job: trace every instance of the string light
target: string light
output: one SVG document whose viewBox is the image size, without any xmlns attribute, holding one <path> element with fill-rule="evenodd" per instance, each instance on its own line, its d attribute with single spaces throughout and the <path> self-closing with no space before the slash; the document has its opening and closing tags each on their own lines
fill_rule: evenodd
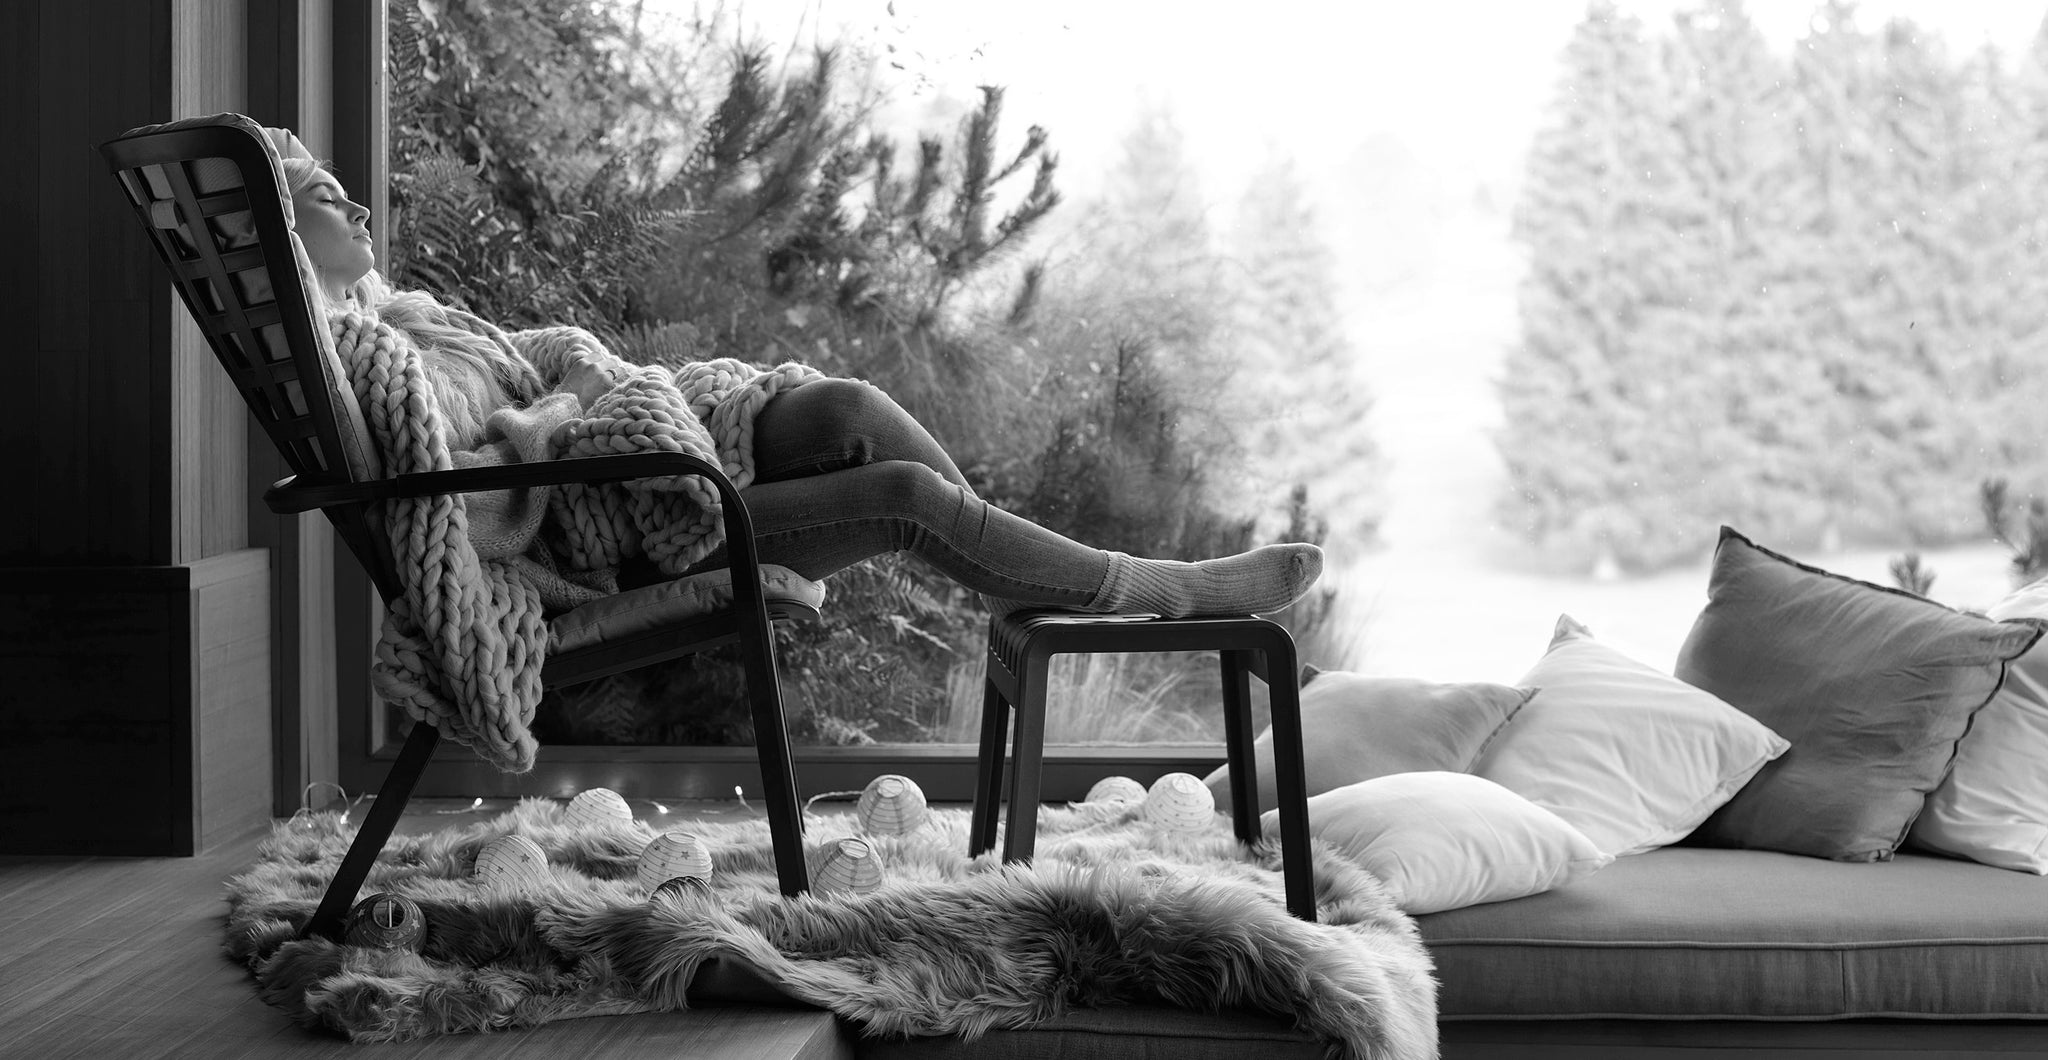
<svg viewBox="0 0 2048 1060">
<path fill-rule="evenodd" d="M 832 792 L 823 792 L 813 796 L 805 801 L 803 808 L 803 813 L 810 813 L 812 804 L 822 800 L 833 799 L 858 799 L 862 793 L 861 791 L 834 791 Z"/>
<path fill-rule="evenodd" d="M 318 828 L 316 817 L 319 812 L 314 809 L 312 803 L 315 792 L 322 787 L 332 788 L 343 804 L 337 814 L 338 823 L 345 826 L 349 823 L 353 807 L 374 796 L 367 792 L 352 799 L 342 785 L 329 781 L 315 781 L 307 784 L 302 792 L 301 806 L 296 810 L 288 822 L 289 827 L 302 832 L 311 832 Z"/>
<path fill-rule="evenodd" d="M 447 809 L 434 811 L 439 815 L 458 815 L 476 813 L 484 807 L 484 799 L 480 797 L 475 797 L 469 806 L 457 809 Z"/>
</svg>

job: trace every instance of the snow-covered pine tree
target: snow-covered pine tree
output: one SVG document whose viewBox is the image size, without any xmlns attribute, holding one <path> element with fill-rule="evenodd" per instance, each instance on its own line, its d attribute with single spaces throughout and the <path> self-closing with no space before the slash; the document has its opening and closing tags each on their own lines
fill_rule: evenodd
<svg viewBox="0 0 2048 1060">
<path fill-rule="evenodd" d="M 1982 425 L 1979 449 L 1986 468 L 1962 477 L 2007 477 L 2020 494 L 2048 495 L 2048 439 L 2040 430 L 2041 410 L 2048 405 L 2048 20 L 2044 20 L 2030 47 L 2016 57 L 2010 68 L 1994 67 L 1992 56 L 1980 57 L 1972 66 L 1967 100 L 1991 170 L 1964 208 L 1973 240 L 1983 247 L 1984 259 L 1975 295 L 1983 301 L 1981 385 L 1981 410 L 1972 418 Z"/>
<path fill-rule="evenodd" d="M 2008 363 L 2010 382 L 2000 420 L 2011 428 L 2004 436 L 2036 438 L 2039 449 L 2014 456 L 2015 479 L 2037 494 L 2048 495 L 2048 439 L 2040 438 L 2040 410 L 2048 406 L 2048 17 L 2044 21 L 2014 73 L 2014 92 L 2025 136 L 2013 169 L 2012 184 L 2020 217 L 2015 227 L 2023 259 L 2012 274 L 2016 301 L 2034 312 L 2015 320 L 2009 330 L 2013 343 Z"/>
<path fill-rule="evenodd" d="M 1605 0 L 1593 0 L 1564 51 L 1562 72 L 1545 126 L 1534 139 L 1513 221 L 1515 237 L 1530 255 L 1519 293 L 1520 341 L 1508 352 L 1499 386 L 1505 422 L 1496 444 L 1508 468 L 1511 493 L 1503 519 L 1553 558 L 1579 567 L 1656 564 L 1695 539 L 1667 498 L 1645 504 L 1644 493 L 1675 474 L 1668 418 L 1684 382 L 1660 350 L 1660 311 L 1683 304 L 1685 280 L 1667 219 L 1674 213 L 1678 146 L 1668 114 L 1670 94 L 1641 21 Z"/>
<path fill-rule="evenodd" d="M 1928 542 L 1955 539 L 1973 528 L 1978 419 L 1986 410 L 1967 398 L 1983 359 L 1981 325 L 1969 307 L 1980 287 L 1984 247 L 1972 246 L 1971 192 L 1995 166 L 1980 151 L 1969 125 L 1985 116 L 1967 111 L 1963 76 L 1933 35 L 1907 20 L 1894 20 L 1873 34 L 1856 25 L 1854 7 L 1838 1 L 1825 5 L 1812 33 L 1795 48 L 1794 109 L 1800 120 L 1798 173 L 1809 267 L 1800 329 L 1830 382 L 1835 396 L 1824 413 L 1838 442 L 1815 471 L 1844 537 L 1853 540 L 1908 539 Z"/>
<path fill-rule="evenodd" d="M 1250 454 L 1246 494 L 1264 529 L 1280 530 L 1303 521 L 1290 513 L 1298 488 L 1319 517 L 1333 521 L 1347 548 L 1373 542 L 1384 507 L 1382 462 L 1371 429 L 1372 387 L 1362 373 L 1340 304 L 1336 258 L 1293 158 L 1273 153 L 1249 182 L 1239 203 L 1231 240 L 1235 248 L 1236 352 L 1240 362 L 1240 393 L 1248 423 L 1244 435 Z"/>
<path fill-rule="evenodd" d="M 1952 149 L 1955 168 L 1950 187 L 1954 253 L 1948 261 L 1954 284 L 1950 310 L 1956 340 L 1951 346 L 1955 375 L 1953 428 L 1958 466 L 1945 469 L 1940 489 L 1970 496 L 1969 483 L 1992 476 L 2023 482 L 2028 493 L 2040 491 L 2048 443 L 2038 426 L 2048 390 L 2048 262 L 2042 254 L 2043 209 L 2048 209 L 2048 173 L 2041 166 L 2039 115 L 2030 114 L 2024 72 L 2008 69 L 1999 51 L 1986 44 L 1962 65 L 1962 129 Z"/>
<path fill-rule="evenodd" d="M 1676 14 L 1662 50 L 1678 144 L 1678 193 L 1669 202 L 1674 230 L 1669 252 L 1679 261 L 1685 300 L 1679 305 L 1655 308 L 1659 341 L 1680 382 L 1661 441 L 1668 448 L 1671 476 L 1658 487 L 1671 492 L 1678 537 L 1692 536 L 1695 549 L 1710 547 L 1714 526 L 1730 522 L 1782 541 L 1812 542 L 1824 517 L 1800 471 L 1826 447 L 1807 412 L 1825 383 L 1790 340 L 1790 309 L 1780 275 L 1785 269 L 1784 158 L 1791 135 L 1782 118 L 1784 71 L 1739 0 L 1706 0 Z"/>
<path fill-rule="evenodd" d="M 1935 35 L 1903 19 L 1866 32 L 1850 0 L 1825 0 L 1785 64 L 1763 47 L 1740 2 L 1703 0 L 1677 14 L 1659 66 L 1647 79 L 1624 58 L 1641 27 L 1597 1 L 1567 49 L 1553 124 L 1536 140 L 1515 225 L 1532 258 L 1522 292 L 1523 335 L 1502 385 L 1508 425 L 1502 446 L 1530 538 L 1570 561 L 1601 555 L 1647 567 L 1680 556 L 1701 527 L 1730 520 L 1794 545 L 1937 543 L 1971 537 L 1976 521 L 1970 483 L 2007 472 L 2041 490 L 2048 449 L 2037 428 L 2048 376 L 2048 38 L 2009 76 L 1991 51 L 1954 64 Z"/>
<path fill-rule="evenodd" d="M 1193 369 L 1208 360 L 1221 360 L 1218 339 L 1228 325 L 1227 286 L 1210 224 L 1208 197 L 1190 160 L 1184 132 L 1168 106 L 1154 102 L 1143 108 L 1123 139 L 1122 150 L 1087 221 L 1102 280 L 1123 288 L 1126 309 L 1138 315 L 1131 321 L 1172 360 Z"/>
<path fill-rule="evenodd" d="M 1961 292 L 1974 282 L 1980 248 L 1967 245 L 1958 205 L 1965 187 L 1979 181 L 1964 125 L 1962 79 L 1938 39 L 1907 19 L 1894 19 L 1881 32 L 1884 98 L 1877 109 L 1878 156 L 1885 164 L 1880 188 L 1889 201 L 1871 195 L 1863 203 L 1883 211 L 1864 220 L 1876 229 L 1879 248 L 1885 251 L 1864 330 L 1868 388 L 1858 393 L 1866 430 L 1877 432 L 1891 524 L 1916 541 L 1950 540 L 1974 529 L 1978 516 L 1972 484 L 1979 474 L 1963 466 L 1975 440 L 1971 408 L 1961 399 L 1971 388 L 1973 325 L 1960 304 Z"/>
<path fill-rule="evenodd" d="M 1144 109 L 1124 139 L 1122 156 L 1065 241 L 1067 251 L 1049 262 L 1027 338 L 1036 350 L 1059 352 L 1032 392 L 1042 404 L 1076 411 L 1047 424 L 1052 434 L 1027 471 L 1038 484 L 1027 492 L 1030 510 L 1048 525 L 1096 545 L 1152 555 L 1190 557 L 1236 551 L 1251 540 L 1252 524 L 1221 493 L 1221 485 L 1237 481 L 1247 456 L 1240 433 L 1246 419 L 1235 398 L 1229 290 L 1208 221 L 1209 203 L 1190 162 L 1182 130 L 1167 107 L 1155 103 Z"/>
<path fill-rule="evenodd" d="M 1034 371 L 1021 396 L 1037 413 L 1031 441 L 999 457 L 994 497 L 1008 497 L 1042 524 L 1103 547 L 1182 560 L 1234 552 L 1250 541 L 1254 530 L 1218 484 L 1235 482 L 1245 459 L 1233 386 L 1228 290 L 1208 226 L 1208 206 L 1175 118 L 1162 106 L 1150 106 L 1124 138 L 1124 155 L 1097 197 L 1057 236 L 1028 319 L 1014 324 L 1012 355 Z"/>
<path fill-rule="evenodd" d="M 1805 462 L 1815 495 L 1825 507 L 1822 545 L 1882 532 L 1885 490 L 1871 470 L 1879 461 L 1879 449 L 1860 410 L 1874 391 L 1865 368 L 1873 318 L 1883 314 L 1877 292 L 1884 269 L 1892 209 L 1882 188 L 1886 173 L 1873 115 L 1882 91 L 1881 57 L 1876 40 L 1856 23 L 1854 4 L 1831 0 L 1818 8 L 1806 34 L 1792 48 L 1789 110 L 1796 132 L 1784 197 L 1790 221 L 1784 291 L 1796 309 L 1790 337 L 1800 355 L 1820 371 L 1828 384 L 1806 413 L 1807 422 L 1820 426 L 1830 444 Z M 1883 230 L 1869 219 L 1875 215 L 1887 219 Z"/>
</svg>

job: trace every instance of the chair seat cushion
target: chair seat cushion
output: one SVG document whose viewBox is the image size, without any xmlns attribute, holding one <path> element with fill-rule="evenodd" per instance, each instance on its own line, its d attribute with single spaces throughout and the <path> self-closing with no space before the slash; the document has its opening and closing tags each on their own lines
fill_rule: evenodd
<svg viewBox="0 0 2048 1060">
<path fill-rule="evenodd" d="M 732 597 L 730 571 L 722 569 L 639 587 L 583 605 L 558 616 L 550 622 L 549 654 L 567 653 L 658 630 L 730 605 Z M 766 601 L 772 610 L 781 607 L 816 613 L 825 599 L 825 585 L 778 565 L 760 565 Z"/>
<path fill-rule="evenodd" d="M 1939 856 L 1900 854 L 1892 862 L 1848 863 L 1768 851 L 1673 847 L 1623 858 L 1570 887 L 1524 898 L 1416 917 L 1441 979 L 1440 1015 L 1448 1019 L 1585 1018 L 1591 1017 L 1789 1020 L 1859 1017 L 2048 1019 L 2048 879 Z"/>
</svg>

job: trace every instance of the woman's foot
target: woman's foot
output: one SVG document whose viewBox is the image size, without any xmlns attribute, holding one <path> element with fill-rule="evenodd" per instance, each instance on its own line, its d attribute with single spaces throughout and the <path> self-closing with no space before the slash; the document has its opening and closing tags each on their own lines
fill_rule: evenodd
<svg viewBox="0 0 2048 1060">
<path fill-rule="evenodd" d="M 1103 587 L 1084 610 L 1106 613 L 1154 613 L 1170 617 L 1255 614 L 1281 610 L 1302 596 L 1320 578 L 1323 562 L 1322 550 L 1311 543 L 1273 544 L 1236 555 L 1194 562 L 1151 560 L 1112 551 Z"/>
</svg>

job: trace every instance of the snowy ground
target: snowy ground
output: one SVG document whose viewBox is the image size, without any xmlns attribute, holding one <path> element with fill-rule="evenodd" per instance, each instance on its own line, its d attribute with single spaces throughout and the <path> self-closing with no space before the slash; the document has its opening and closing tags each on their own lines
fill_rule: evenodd
<svg viewBox="0 0 2048 1060">
<path fill-rule="evenodd" d="M 1514 681 L 1542 654 L 1559 613 L 1570 613 L 1603 640 L 1668 672 L 1707 592 L 1707 561 L 1718 527 L 1701 527 L 1701 563 L 1647 577 L 1608 581 L 1536 575 L 1514 560 L 1518 547 L 1490 515 L 1504 474 L 1490 437 L 1499 417 L 1492 384 L 1514 327 L 1514 255 L 1494 226 L 1468 220 L 1447 229 L 1437 276 L 1399 299 L 1375 298 L 1353 319 L 1356 344 L 1368 362 L 1376 397 L 1375 430 L 1391 465 L 1383 546 L 1369 551 L 1330 541 L 1330 577 L 1340 589 L 1338 621 L 1363 630 L 1361 655 L 1349 664 L 1364 672 L 1442 680 Z M 1951 605 L 1983 609 L 2008 591 L 2005 550 L 1989 545 L 1923 553 L 1936 575 L 1932 596 Z M 1887 563 L 1896 550 L 1794 555 L 1804 563 L 1888 585 Z"/>
</svg>

